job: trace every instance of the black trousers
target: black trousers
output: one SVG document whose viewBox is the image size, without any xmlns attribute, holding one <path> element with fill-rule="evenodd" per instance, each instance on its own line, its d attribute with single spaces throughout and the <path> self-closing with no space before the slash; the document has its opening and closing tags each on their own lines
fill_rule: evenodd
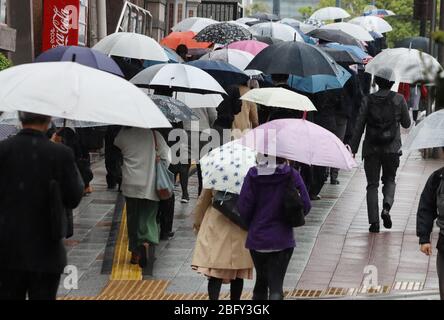
<svg viewBox="0 0 444 320">
<path fill-rule="evenodd" d="M 174 216 L 175 194 L 174 196 L 174 192 L 172 196 L 170 199 L 164 200 L 159 201 L 159 213 L 160 229 L 160 233 L 161 237 L 168 234 L 168 233 L 172 232 Z"/>
<path fill-rule="evenodd" d="M 253 293 L 253 300 L 283 300 L 284 295 L 283 290 L 283 285 L 286 272 L 294 250 L 292 247 L 279 252 L 263 253 L 252 250 L 250 251 L 256 271 L 256 281 Z"/>
<path fill-rule="evenodd" d="M 56 273 L 47 273 L 31 272 L 16 270 L 10 270 L 0 269 L 0 300 L 25 300 L 28 295 L 29 300 L 55 300 L 60 281 L 61 275 Z"/>
<path fill-rule="evenodd" d="M 114 145 L 114 141 L 116 137 L 120 130 L 120 126 L 109 126 L 106 133 L 105 138 L 105 165 L 107 173 L 106 178 L 108 187 L 113 187 L 117 184 L 121 185 L 122 177 L 121 167 L 123 163 L 123 159 L 122 154 L 119 148 Z"/>
</svg>

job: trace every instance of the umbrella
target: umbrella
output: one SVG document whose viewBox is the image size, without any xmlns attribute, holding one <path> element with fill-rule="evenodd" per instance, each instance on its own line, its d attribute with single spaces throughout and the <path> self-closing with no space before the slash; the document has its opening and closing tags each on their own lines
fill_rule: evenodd
<svg viewBox="0 0 444 320">
<path fill-rule="evenodd" d="M 257 41 L 262 42 L 269 45 L 276 44 L 282 42 L 283 42 L 283 40 L 275 38 L 264 36 L 256 36 L 254 37 Z"/>
<path fill-rule="evenodd" d="M 340 30 L 318 29 L 317 29 L 308 33 L 309 36 L 328 42 L 334 42 L 347 45 L 351 45 L 356 46 L 364 50 L 364 48 L 362 44 L 356 39 L 348 34 Z"/>
<path fill-rule="evenodd" d="M 335 75 L 324 75 L 322 74 L 304 77 L 294 76 L 296 75 L 290 75 L 288 82 L 288 85 L 297 90 L 303 92 L 314 93 L 342 88 L 345 84 L 350 78 L 351 74 L 341 66 L 337 65 L 337 70 Z"/>
<path fill-rule="evenodd" d="M 155 103 L 170 122 L 176 123 L 189 120 L 199 120 L 199 117 L 187 106 L 182 102 L 178 100 L 171 97 L 159 95 L 150 95 L 150 97 L 154 103 Z"/>
<path fill-rule="evenodd" d="M 359 59 L 357 56 L 350 52 L 344 49 L 343 50 L 331 48 L 323 46 L 319 47 L 330 56 L 332 57 L 335 62 L 342 64 L 350 65 L 357 64 L 363 64 L 363 59 Z"/>
<path fill-rule="evenodd" d="M 223 48 L 225 49 L 216 50 L 208 53 L 200 58 L 202 60 L 218 60 L 226 62 L 236 67 L 241 70 L 245 70 L 248 64 L 253 60 L 254 56 L 247 52 L 235 49 Z"/>
<path fill-rule="evenodd" d="M 242 40 L 244 41 L 240 41 L 234 42 L 228 45 L 227 48 L 232 49 L 234 49 L 250 53 L 254 56 L 264 49 L 269 46 L 267 44 L 256 40 Z"/>
<path fill-rule="evenodd" d="M 301 31 L 305 33 L 306 34 L 321 27 L 322 26 L 326 24 L 323 21 L 315 19 L 308 19 L 304 21 L 300 26 Z"/>
<path fill-rule="evenodd" d="M 377 8 L 363 12 L 363 16 L 377 16 L 381 17 L 390 16 L 394 16 L 396 15 L 393 11 L 384 9 L 378 9 Z"/>
<path fill-rule="evenodd" d="M 379 17 L 375 16 L 362 16 L 351 19 L 347 22 L 354 24 L 359 25 L 364 28 L 368 31 L 375 31 L 380 33 L 384 33 L 389 32 L 393 30 L 390 24 L 385 20 Z"/>
<path fill-rule="evenodd" d="M 272 45 L 266 48 L 257 55 L 248 66 L 247 69 L 259 70 L 266 74 L 291 74 L 303 77 L 321 74 L 332 75 L 337 75 L 337 64 L 325 53 L 318 47 L 300 42 L 283 42 L 278 44 Z"/>
<path fill-rule="evenodd" d="M 161 45 L 165 46 L 174 50 L 180 45 L 184 45 L 188 48 L 207 48 L 212 44 L 209 42 L 198 42 L 193 39 L 196 34 L 190 30 L 185 32 L 174 32 L 170 33 L 167 37 L 163 38 L 160 42 Z"/>
<path fill-rule="evenodd" d="M 237 85 L 246 84 L 249 78 L 243 71 L 228 63 L 222 61 L 214 60 L 198 60 L 187 63 L 187 64 L 201 69 L 210 74 L 213 78 L 217 80 L 222 87 L 227 87 L 231 85 Z"/>
<path fill-rule="evenodd" d="M 115 61 L 106 55 L 100 52 L 86 47 L 72 46 L 58 46 L 58 47 L 45 51 L 36 58 L 35 62 L 52 62 L 61 61 L 76 62 L 86 66 L 118 75 L 123 77 L 124 75 Z"/>
<path fill-rule="evenodd" d="M 370 34 L 369 32 L 359 25 L 354 24 L 345 22 L 338 22 L 340 23 L 336 23 L 328 24 L 326 25 L 321 27 L 321 29 L 332 30 L 339 30 L 344 32 L 348 34 L 358 40 L 363 41 L 374 41 L 374 39 Z"/>
<path fill-rule="evenodd" d="M 365 71 L 371 74 L 387 79 L 391 81 L 408 83 L 412 84 L 418 82 L 434 82 L 437 73 L 441 71 L 442 68 L 438 61 L 432 56 L 426 53 L 421 52 L 415 49 L 399 48 L 394 49 L 388 49 L 384 50 L 371 60 L 367 65 Z M 390 70 L 388 74 L 386 72 Z"/>
<path fill-rule="evenodd" d="M 214 108 L 218 107 L 223 100 L 222 96 L 219 94 L 200 94 L 185 92 L 176 92 L 175 96 L 177 100 L 181 101 L 189 107 L 192 108 Z"/>
<path fill-rule="evenodd" d="M 246 24 L 242 23 L 232 20 L 228 21 L 227 22 L 231 24 L 237 25 L 248 30 L 248 29 L 250 26 Z"/>
<path fill-rule="evenodd" d="M 299 27 L 302 23 L 301 21 L 291 18 L 284 18 L 280 20 L 279 23 L 285 24 L 294 27 Z"/>
<path fill-rule="evenodd" d="M 12 125 L 0 124 L 0 141 L 4 140 L 16 134 L 18 131 L 17 127 L 14 125 Z"/>
<path fill-rule="evenodd" d="M 206 27 L 210 25 L 218 23 L 218 21 L 212 19 L 199 17 L 191 17 L 183 20 L 174 26 L 172 27 L 172 31 L 176 32 L 180 32 L 191 31 L 197 33 L 199 32 Z"/>
<path fill-rule="evenodd" d="M 247 17 L 243 17 L 241 18 L 240 18 L 236 20 L 235 21 L 239 23 L 245 24 L 255 22 L 260 22 L 260 20 L 256 18 Z"/>
<path fill-rule="evenodd" d="M 130 81 L 140 87 L 145 87 L 155 89 L 163 89 L 168 88 L 174 91 L 182 91 L 205 94 L 208 93 L 219 93 L 226 94 L 225 90 L 220 85 L 216 80 L 203 70 L 186 64 L 159 64 L 150 67 L 142 71 L 133 78 Z"/>
<path fill-rule="evenodd" d="M 93 48 L 94 49 L 108 55 L 124 57 L 135 59 L 150 60 L 166 62 L 168 61 L 168 57 L 160 45 L 153 39 L 147 36 L 135 33 L 119 32 L 118 33 L 114 33 L 107 36 L 98 42 Z"/>
<path fill-rule="evenodd" d="M 429 38 L 423 37 L 411 37 L 399 41 L 395 43 L 395 48 L 410 48 L 419 50 L 428 53 L 430 53 Z"/>
<path fill-rule="evenodd" d="M 0 111 L 24 111 L 47 115 L 71 120 L 86 121 L 145 128 L 151 128 L 172 127 L 168 121 L 156 105 L 138 88 L 120 77 L 72 62 L 43 62 L 45 63 L 23 64 L 0 72 Z"/>
<path fill-rule="evenodd" d="M 249 30 L 254 36 L 267 36 L 279 39 L 285 41 L 304 41 L 301 35 L 292 27 L 285 24 L 274 22 L 264 22 L 262 23 L 256 24 L 250 27 Z"/>
<path fill-rule="evenodd" d="M 264 124 L 252 130 L 236 142 L 255 150 L 260 153 L 296 161 L 306 164 L 350 170 L 357 165 L 350 152 L 336 135 L 325 129 L 309 121 L 301 119 L 279 119 Z"/>
<path fill-rule="evenodd" d="M 347 51 L 362 60 L 366 59 L 371 58 L 371 56 L 359 47 L 351 45 L 345 45 L 337 43 L 329 43 L 325 44 L 326 47 L 339 50 L 343 50 Z"/>
<path fill-rule="evenodd" d="M 325 7 L 316 11 L 311 15 L 310 19 L 314 19 L 323 21 L 326 20 L 331 20 L 342 19 L 350 17 L 349 13 L 343 9 L 338 7 Z"/>
<path fill-rule="evenodd" d="M 202 172 L 203 187 L 209 189 L 231 192 L 231 193 L 240 194 L 244 179 L 250 168 L 256 165 L 256 152 L 251 149 L 234 142 L 229 142 L 216 149 L 213 150 L 199 160 Z"/>
<path fill-rule="evenodd" d="M 403 144 L 403 150 L 409 150 L 422 149 L 440 147 L 444 147 L 444 110 L 440 110 L 432 113 L 428 116 L 416 126 L 412 130 L 408 136 Z"/>
<path fill-rule="evenodd" d="M 173 50 L 167 47 L 162 46 L 164 47 L 163 48 L 168 57 L 168 63 L 182 63 L 184 62 L 182 58 Z M 159 64 L 163 64 L 165 62 L 160 61 L 146 60 L 144 60 L 143 64 L 143 68 L 147 68 L 153 65 Z"/>
<path fill-rule="evenodd" d="M 263 12 L 258 12 L 248 17 L 253 18 L 255 18 L 259 20 L 266 21 L 278 21 L 279 19 L 279 17 L 277 15 Z"/>
<path fill-rule="evenodd" d="M 309 98 L 305 96 L 284 88 L 276 87 L 278 88 L 267 88 L 253 89 L 249 91 L 240 98 L 242 100 L 249 101 L 266 106 L 283 108 L 295 110 L 306 111 L 316 111 L 315 107 Z"/>
<path fill-rule="evenodd" d="M 222 23 L 213 24 L 207 27 L 202 30 L 196 35 L 195 40 L 202 42 L 210 42 L 219 44 L 223 45 L 227 45 L 233 42 L 243 40 L 247 40 L 252 39 L 251 33 L 246 29 L 238 25 L 225 22 L 220 22 Z"/>
</svg>

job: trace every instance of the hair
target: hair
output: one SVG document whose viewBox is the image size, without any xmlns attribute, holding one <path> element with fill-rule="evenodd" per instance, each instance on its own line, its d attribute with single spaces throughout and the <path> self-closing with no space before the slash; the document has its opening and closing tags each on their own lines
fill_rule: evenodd
<svg viewBox="0 0 444 320">
<path fill-rule="evenodd" d="M 259 83 L 257 79 L 252 78 L 248 80 L 246 84 L 250 89 L 258 88 L 260 87 Z"/>
<path fill-rule="evenodd" d="M 19 114 L 19 120 L 21 121 L 22 125 L 38 125 L 49 124 L 51 121 L 51 117 L 49 116 L 38 114 L 28 112 L 24 112 L 20 111 Z"/>
<path fill-rule="evenodd" d="M 182 44 L 181 44 L 179 45 L 178 45 L 176 49 L 176 53 L 180 56 L 188 54 L 188 49 L 186 45 Z"/>
<path fill-rule="evenodd" d="M 394 82 L 383 78 L 381 77 L 375 76 L 374 80 L 380 89 L 391 89 L 394 84 Z"/>
<path fill-rule="evenodd" d="M 271 76 L 273 81 L 276 82 L 287 82 L 289 77 L 289 75 L 287 74 L 272 74 Z"/>
</svg>

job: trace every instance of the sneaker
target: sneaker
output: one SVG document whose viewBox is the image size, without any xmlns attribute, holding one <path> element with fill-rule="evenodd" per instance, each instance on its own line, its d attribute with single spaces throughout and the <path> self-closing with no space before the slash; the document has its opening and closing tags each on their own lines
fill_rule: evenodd
<svg viewBox="0 0 444 320">
<path fill-rule="evenodd" d="M 331 185 L 338 185 L 341 183 L 336 179 L 331 179 L 330 182 Z"/>
<path fill-rule="evenodd" d="M 321 200 L 321 197 L 318 195 L 311 195 L 310 198 L 310 200 L 315 201 Z"/>
<path fill-rule="evenodd" d="M 392 227 L 392 222 L 391 217 L 389 213 L 389 210 L 385 209 L 384 208 L 381 214 L 381 218 L 383 219 L 383 224 L 386 229 L 391 229 Z"/>
<path fill-rule="evenodd" d="M 189 198 L 186 198 L 182 197 L 181 202 L 182 203 L 189 203 Z"/>
<path fill-rule="evenodd" d="M 370 225 L 369 232 L 374 233 L 379 233 L 380 231 L 380 227 L 379 223 L 373 223 Z"/>
</svg>

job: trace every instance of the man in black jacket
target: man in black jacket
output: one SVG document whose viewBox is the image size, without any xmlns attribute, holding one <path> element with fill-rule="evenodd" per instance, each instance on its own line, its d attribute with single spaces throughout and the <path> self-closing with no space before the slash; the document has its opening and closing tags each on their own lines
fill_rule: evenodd
<svg viewBox="0 0 444 320">
<path fill-rule="evenodd" d="M 378 233 L 380 229 L 378 193 L 379 181 L 381 177 L 383 185 L 383 209 L 381 215 L 384 223 L 384 227 L 389 229 L 393 226 L 389 212 L 393 204 L 396 185 L 395 181 L 397 169 L 399 167 L 401 143 L 400 125 L 405 128 L 410 128 L 411 122 L 406 102 L 403 96 L 390 90 L 394 83 L 383 78 L 375 77 L 375 80 L 380 90 L 365 97 L 357 119 L 353 137 L 350 144 L 353 154 L 357 153 L 364 130 L 366 130 L 366 135 L 363 144 L 362 155 L 364 159 L 364 165 L 367 181 L 367 208 L 370 227 L 369 232 Z M 374 116 L 380 116 L 384 114 L 383 120 Z M 387 70 L 387 77 L 389 78 L 391 71 Z M 381 140 L 386 137 L 386 141 Z M 386 126 L 387 122 L 391 125 Z"/>
<path fill-rule="evenodd" d="M 441 300 L 444 300 L 444 167 L 432 173 L 425 186 L 421 196 L 417 213 L 417 236 L 419 237 L 420 249 L 422 252 L 428 256 L 432 256 L 432 249 L 430 237 L 433 229 L 433 224 L 436 219 L 437 225 L 440 229 L 439 239 L 437 245 L 438 252 L 437 259 L 437 270 L 438 274 Z"/>
<path fill-rule="evenodd" d="M 20 112 L 19 116 L 24 128 L 15 136 L 0 142 L 0 300 L 9 299 L 18 300 L 25 299 L 28 294 L 28 299 L 55 299 L 61 275 L 67 263 L 67 257 L 62 239 L 54 240 L 51 235 L 50 204 L 50 182 L 56 180 L 59 184 L 63 205 L 68 209 L 73 209 L 78 205 L 83 194 L 83 184 L 71 150 L 66 146 L 52 142 L 46 137 L 45 133 L 50 123 L 50 117 L 28 113 Z"/>
</svg>

